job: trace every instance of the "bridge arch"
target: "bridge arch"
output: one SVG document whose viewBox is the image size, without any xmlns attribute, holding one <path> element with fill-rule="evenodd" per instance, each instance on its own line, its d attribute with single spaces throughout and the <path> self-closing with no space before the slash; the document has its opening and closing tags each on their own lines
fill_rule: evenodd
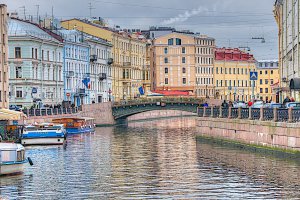
<svg viewBox="0 0 300 200">
<path fill-rule="evenodd" d="M 115 120 L 122 119 L 124 119 L 130 116 L 141 113 L 156 110 L 174 110 L 185 111 L 193 113 L 197 113 L 197 108 L 200 104 L 199 103 L 189 102 L 166 102 L 168 103 L 161 102 L 157 102 L 155 103 L 144 103 L 132 104 L 113 106 L 112 108 L 112 112 Z"/>
</svg>

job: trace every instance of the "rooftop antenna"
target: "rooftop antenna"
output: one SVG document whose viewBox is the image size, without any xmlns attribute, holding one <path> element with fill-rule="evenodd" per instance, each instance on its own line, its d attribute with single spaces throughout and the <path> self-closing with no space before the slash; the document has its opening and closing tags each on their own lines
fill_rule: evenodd
<svg viewBox="0 0 300 200">
<path fill-rule="evenodd" d="M 36 15 L 37 19 L 37 23 L 39 24 L 39 20 L 40 22 L 39 17 L 39 9 L 40 5 L 35 5 L 37 8 L 37 17 Z"/>
<path fill-rule="evenodd" d="M 243 49 L 245 52 L 246 50 L 250 52 L 251 50 L 249 46 L 240 46 L 239 49 Z"/>
<path fill-rule="evenodd" d="M 26 20 L 26 10 L 25 6 L 21 6 L 23 7 L 19 7 L 23 10 L 24 19 Z"/>
<path fill-rule="evenodd" d="M 89 13 L 91 19 L 92 17 L 92 10 L 95 9 L 92 5 L 91 1 L 89 4 L 89 8 L 88 6 L 89 10 Z"/>
</svg>

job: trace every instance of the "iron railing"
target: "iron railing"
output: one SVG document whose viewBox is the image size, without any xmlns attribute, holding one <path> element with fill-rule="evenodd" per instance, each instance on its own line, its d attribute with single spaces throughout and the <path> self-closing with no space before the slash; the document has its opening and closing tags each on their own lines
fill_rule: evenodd
<svg viewBox="0 0 300 200">
<path fill-rule="evenodd" d="M 77 113 L 79 112 L 79 108 L 78 107 L 74 107 L 72 108 L 58 108 L 40 109 L 26 109 L 22 110 L 23 113 L 30 117 L 35 116 L 49 116 L 53 115 L 70 114 Z"/>
</svg>

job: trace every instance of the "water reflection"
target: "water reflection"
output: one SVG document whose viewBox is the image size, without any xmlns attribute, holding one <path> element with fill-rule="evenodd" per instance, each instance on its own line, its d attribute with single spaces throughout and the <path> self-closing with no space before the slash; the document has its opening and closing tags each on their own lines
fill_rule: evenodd
<svg viewBox="0 0 300 200">
<path fill-rule="evenodd" d="M 66 146 L 32 147 L 27 148 L 27 153 L 34 161 L 34 166 L 27 166 L 23 175 L 0 177 L 0 197 L 12 199 L 127 199 L 228 199 L 260 198 L 278 199 L 295 198 L 300 197 L 298 176 L 300 172 L 299 164 L 290 160 L 283 160 L 214 144 L 195 137 L 195 118 L 172 118 L 174 119 L 130 123 L 126 126 L 102 128 L 98 128 L 95 134 L 76 135 L 69 137 Z"/>
</svg>

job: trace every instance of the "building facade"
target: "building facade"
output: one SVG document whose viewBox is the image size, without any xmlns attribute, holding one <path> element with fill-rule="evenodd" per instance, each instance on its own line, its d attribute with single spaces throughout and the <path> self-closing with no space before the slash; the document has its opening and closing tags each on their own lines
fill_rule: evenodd
<svg viewBox="0 0 300 200">
<path fill-rule="evenodd" d="M 91 22 L 86 20 L 73 19 L 61 22 L 62 27 L 68 29 L 72 29 L 76 28 L 78 30 L 93 36 L 106 40 L 112 44 L 112 49 L 111 53 L 113 59 L 112 62 L 112 90 L 111 97 L 113 101 L 118 101 L 122 99 L 132 99 L 136 98 L 140 96 L 139 88 L 147 84 L 148 84 L 149 80 L 143 81 L 143 75 L 149 68 L 146 67 L 146 52 L 147 40 L 140 37 L 136 37 L 129 33 L 108 28 Z"/>
<path fill-rule="evenodd" d="M 271 101 L 275 102 L 279 102 L 280 101 L 279 97 L 280 85 L 279 68 L 278 64 L 278 60 L 258 60 L 256 64 L 257 71 L 258 73 L 257 90 L 259 94 L 259 99 L 261 99 L 267 102 Z"/>
<path fill-rule="evenodd" d="M 36 24 L 16 19 L 9 19 L 8 25 L 9 25 L 8 37 L 9 51 L 9 60 L 8 58 L 10 72 L 9 79 L 10 104 L 22 107 L 27 107 L 36 106 L 61 104 L 63 100 L 63 59 L 63 41 L 61 37 L 47 30 L 42 28 Z"/>
<path fill-rule="evenodd" d="M 300 28 L 299 24 L 300 18 L 300 2 L 297 0 L 276 0 L 274 7 L 274 14 L 276 21 L 278 25 L 279 59 L 280 83 L 280 99 L 282 103 L 283 98 L 287 96 L 292 96 L 297 100 L 295 101 L 300 101 L 300 86 L 298 85 L 295 87 L 290 87 L 291 83 L 299 82 L 300 74 L 300 67 L 299 63 L 300 59 Z"/>
<path fill-rule="evenodd" d="M 241 101 L 249 101 L 252 99 L 252 95 L 255 95 L 255 98 L 259 98 L 260 93 L 257 93 L 256 87 L 254 84 L 254 90 L 252 94 L 252 83 L 250 80 L 250 72 L 256 71 L 256 63 L 254 57 L 250 54 L 242 51 L 236 48 L 235 49 L 227 48 L 218 48 L 215 52 L 214 77 L 215 90 L 217 99 L 227 100 L 232 101 L 240 100 Z"/>
<path fill-rule="evenodd" d="M 0 4 L 0 55 L 0 104 L 0 108 L 8 108 L 9 106 L 9 91 L 8 78 L 9 74 L 8 65 L 8 37 L 7 16 L 7 9 L 6 5 L 2 4 Z"/>
<path fill-rule="evenodd" d="M 215 43 L 214 39 L 206 36 L 200 36 L 192 34 L 187 34 L 174 32 L 157 38 L 153 42 L 151 50 L 151 68 L 152 90 L 157 91 L 165 90 L 172 91 L 185 91 L 192 95 L 200 97 L 214 97 L 213 84 L 213 73 L 214 53 Z"/>
<path fill-rule="evenodd" d="M 63 72 L 64 88 L 63 97 L 64 101 L 68 101 L 77 106 L 90 103 L 89 93 L 88 90 L 89 88 L 84 85 L 83 81 L 85 78 L 89 78 L 90 72 L 90 49 L 88 44 L 84 42 L 83 35 L 79 31 L 73 30 L 59 30 L 57 33 L 62 36 L 64 40 L 63 63 Z"/>
<path fill-rule="evenodd" d="M 107 41 L 97 37 L 85 34 L 85 41 L 89 44 L 90 48 L 90 75 L 89 73 L 90 81 L 90 87 L 89 91 L 90 103 L 100 103 L 114 100 L 112 98 L 112 73 L 111 58 L 112 44 Z"/>
<path fill-rule="evenodd" d="M 116 101 L 123 100 L 134 99 L 140 97 L 139 88 L 148 82 L 143 80 L 143 73 L 147 73 L 146 71 L 149 69 L 146 64 L 147 50 L 147 40 L 143 39 L 134 38 L 129 35 L 123 32 L 124 33 L 113 33 L 113 42 L 112 40 L 113 48 L 113 52 L 112 54 L 114 59 L 113 70 L 113 93 Z"/>
</svg>

